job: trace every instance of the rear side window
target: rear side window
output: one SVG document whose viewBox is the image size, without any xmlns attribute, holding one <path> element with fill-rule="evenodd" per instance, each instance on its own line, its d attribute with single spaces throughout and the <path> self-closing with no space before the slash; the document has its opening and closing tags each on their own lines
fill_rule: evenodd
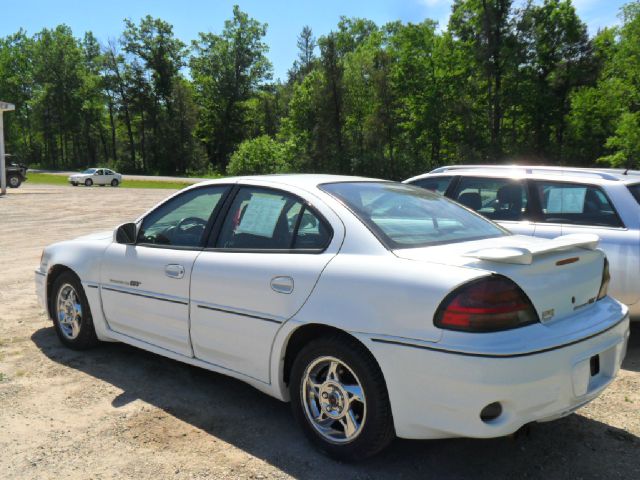
<svg viewBox="0 0 640 480">
<path fill-rule="evenodd" d="M 444 194 L 450 184 L 453 177 L 449 176 L 445 177 L 429 177 L 420 179 L 410 182 L 410 184 L 432 191 L 442 194 Z"/>
<path fill-rule="evenodd" d="M 634 184 L 632 185 L 628 185 L 628 188 L 635 199 L 640 205 L 640 184 Z"/>
<path fill-rule="evenodd" d="M 517 221 L 524 219 L 528 204 L 528 197 L 526 185 L 522 182 L 505 179 L 474 177 L 461 177 L 452 198 L 460 203 L 490 219 L 498 221 L 504 220 Z"/>
<path fill-rule="evenodd" d="M 215 248 L 239 250 L 323 250 L 328 244 L 331 238 L 331 233 L 325 222 L 308 206 L 298 198 L 285 192 L 259 188 L 247 187 L 241 189 L 235 197 L 216 242 Z"/>
<path fill-rule="evenodd" d="M 597 186 L 569 183 L 543 182 L 539 181 L 535 183 L 544 221 L 548 223 L 560 223 L 582 225 L 613 227 L 619 227 L 623 226 L 612 204 L 604 192 Z"/>
</svg>

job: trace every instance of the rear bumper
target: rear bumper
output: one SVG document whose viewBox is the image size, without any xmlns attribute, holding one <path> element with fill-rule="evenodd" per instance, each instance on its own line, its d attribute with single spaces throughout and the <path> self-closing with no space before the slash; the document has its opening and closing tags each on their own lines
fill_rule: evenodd
<svg viewBox="0 0 640 480">
<path fill-rule="evenodd" d="M 552 420 L 569 414 L 597 397 L 615 377 L 625 356 L 629 329 L 629 316 L 621 306 L 620 315 L 602 332 L 581 341 L 536 353 L 499 357 L 479 356 L 426 349 L 416 345 L 410 346 L 364 339 L 380 364 L 387 383 L 397 435 L 403 438 L 425 439 L 429 438 L 464 437 L 488 438 L 511 434 L 527 423 Z M 503 414 L 491 421 L 481 421 L 480 411 L 492 402 L 500 402 Z M 599 371 L 592 375 L 592 360 L 597 355 Z"/>
</svg>

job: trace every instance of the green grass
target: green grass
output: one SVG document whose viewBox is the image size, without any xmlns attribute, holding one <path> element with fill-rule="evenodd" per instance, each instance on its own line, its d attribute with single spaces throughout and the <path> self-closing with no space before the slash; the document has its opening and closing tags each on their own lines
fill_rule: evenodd
<svg viewBox="0 0 640 480">
<path fill-rule="evenodd" d="M 144 180 L 124 180 L 121 185 L 122 187 L 129 188 L 149 188 L 172 189 L 180 189 L 193 184 L 189 182 Z M 33 184 L 66 185 L 72 186 L 68 183 L 67 176 L 42 173 L 27 173 L 27 182 Z"/>
</svg>

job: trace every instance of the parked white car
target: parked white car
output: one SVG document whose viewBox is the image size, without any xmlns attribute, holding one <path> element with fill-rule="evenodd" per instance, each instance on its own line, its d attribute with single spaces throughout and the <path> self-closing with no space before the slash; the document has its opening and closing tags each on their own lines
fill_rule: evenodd
<svg viewBox="0 0 640 480">
<path fill-rule="evenodd" d="M 394 438 L 496 437 L 513 433 L 527 423 L 564 417 L 597 397 L 616 375 L 626 352 L 629 327 L 627 308 L 607 295 L 608 275 L 605 258 L 592 235 L 564 236 L 553 240 L 511 235 L 501 227 L 441 196 L 413 186 L 362 178 L 321 175 L 287 175 L 279 176 L 229 178 L 204 182 L 180 191 L 132 223 L 123 224 L 115 230 L 46 246 L 35 275 L 38 298 L 51 317 L 61 342 L 72 349 L 85 349 L 101 341 L 120 341 L 203 368 L 235 377 L 278 399 L 291 402 L 294 415 L 309 438 L 329 454 L 340 459 L 360 459 L 378 452 Z"/>
<path fill-rule="evenodd" d="M 81 173 L 72 175 L 68 177 L 68 181 L 74 186 L 81 184 L 89 187 L 95 184 L 102 186 L 109 185 L 116 187 L 120 185 L 122 181 L 122 175 L 107 168 L 89 168 Z"/>
<path fill-rule="evenodd" d="M 514 233 L 546 238 L 553 238 L 561 235 L 591 233 L 600 236 L 600 246 L 606 254 L 610 263 L 611 275 L 610 294 L 629 307 L 632 322 L 640 320 L 640 172 L 626 170 L 522 166 L 468 165 L 438 168 L 430 173 L 411 178 L 404 182 L 439 192 L 498 223 Z"/>
</svg>

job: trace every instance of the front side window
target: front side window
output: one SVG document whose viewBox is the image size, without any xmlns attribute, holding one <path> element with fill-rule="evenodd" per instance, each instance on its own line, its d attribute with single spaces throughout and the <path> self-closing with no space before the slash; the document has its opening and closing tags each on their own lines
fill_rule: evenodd
<svg viewBox="0 0 640 480">
<path fill-rule="evenodd" d="M 329 244 L 331 233 L 325 222 L 308 206 L 298 198 L 285 192 L 255 187 L 246 187 L 239 190 L 226 217 L 215 245 L 216 248 L 238 250 L 322 250 Z"/>
<path fill-rule="evenodd" d="M 445 193 L 453 177 L 449 176 L 439 176 L 437 177 L 429 177 L 420 179 L 410 182 L 410 184 L 432 191 L 434 191 L 441 194 Z"/>
<path fill-rule="evenodd" d="M 204 232 L 211 216 L 227 190 L 228 186 L 209 186 L 190 190 L 165 202 L 145 217 L 138 234 L 138 243 L 143 244 L 183 247 L 198 247 L 202 245 Z"/>
<path fill-rule="evenodd" d="M 490 219 L 497 221 L 518 221 L 523 220 L 527 210 L 528 200 L 527 189 L 524 183 L 508 179 L 473 177 L 461 177 L 452 198 L 460 203 Z"/>
<path fill-rule="evenodd" d="M 548 223 L 557 223 L 611 227 L 622 227 L 622 223 L 605 193 L 598 187 L 590 185 L 556 182 L 549 182 L 537 181 L 535 184 L 541 207 L 544 221 Z"/>
<path fill-rule="evenodd" d="M 99 170 L 94 174 L 99 175 L 103 175 L 103 170 Z"/>
<path fill-rule="evenodd" d="M 345 204 L 378 238 L 389 249 L 421 247 L 440 244 L 476 240 L 507 235 L 506 231 L 497 225 L 463 208 L 445 197 L 415 186 L 390 182 L 346 182 L 340 183 L 323 184 L 321 188 Z"/>
</svg>

